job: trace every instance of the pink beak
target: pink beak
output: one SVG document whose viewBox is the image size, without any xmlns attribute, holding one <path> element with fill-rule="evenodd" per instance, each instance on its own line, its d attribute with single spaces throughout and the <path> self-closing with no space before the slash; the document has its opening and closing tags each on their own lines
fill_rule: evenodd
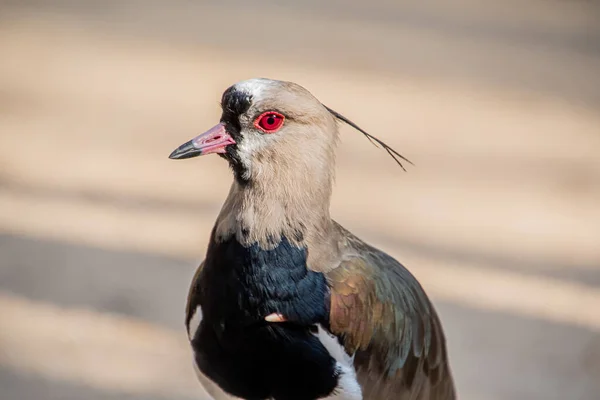
<svg viewBox="0 0 600 400">
<path fill-rule="evenodd" d="M 184 159 L 214 153 L 225 153 L 227 146 L 236 143 L 232 137 L 226 131 L 224 124 L 220 123 L 212 128 L 180 146 L 170 154 L 169 159 Z"/>
</svg>

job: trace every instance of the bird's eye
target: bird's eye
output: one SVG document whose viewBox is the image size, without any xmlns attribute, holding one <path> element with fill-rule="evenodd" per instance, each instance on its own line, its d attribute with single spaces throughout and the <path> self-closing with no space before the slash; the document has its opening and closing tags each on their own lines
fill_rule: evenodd
<svg viewBox="0 0 600 400">
<path fill-rule="evenodd" d="M 285 117 L 281 114 L 273 111 L 269 111 L 262 114 L 255 120 L 254 125 L 256 128 L 266 133 L 273 133 L 279 130 L 283 124 Z"/>
</svg>

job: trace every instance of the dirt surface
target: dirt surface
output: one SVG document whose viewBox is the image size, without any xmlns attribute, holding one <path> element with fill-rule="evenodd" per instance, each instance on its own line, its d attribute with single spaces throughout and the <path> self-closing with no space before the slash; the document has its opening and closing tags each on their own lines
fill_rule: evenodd
<svg viewBox="0 0 600 400">
<path fill-rule="evenodd" d="M 206 248 L 209 232 L 232 179 L 226 165 L 217 156 L 177 163 L 166 158 L 175 147 L 217 122 L 221 91 L 238 80 L 262 76 L 295 81 L 415 162 L 404 174 L 391 159 L 350 128 L 342 128 L 332 215 L 357 235 L 393 254 L 414 272 L 436 303 L 447 331 L 451 359 L 461 399 L 485 400 L 526 399 L 597 399 L 600 388 L 600 86 L 600 8 L 592 1 L 487 1 L 459 0 L 440 2 L 276 1 L 71 1 L 0 1 L 0 342 L 0 399 L 206 399 L 194 377 L 183 327 L 183 309 L 189 281 Z"/>
</svg>

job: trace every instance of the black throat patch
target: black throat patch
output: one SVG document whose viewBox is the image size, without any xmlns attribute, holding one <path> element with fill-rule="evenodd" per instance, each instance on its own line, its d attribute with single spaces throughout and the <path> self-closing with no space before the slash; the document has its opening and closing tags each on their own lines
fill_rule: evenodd
<svg viewBox="0 0 600 400">
<path fill-rule="evenodd" d="M 239 116 L 248 111 L 251 105 L 252 97 L 244 92 L 236 90 L 234 86 L 230 86 L 223 94 L 221 102 L 222 112 L 221 121 L 225 126 L 226 130 L 237 143 L 240 143 L 242 139 L 240 120 Z M 228 146 L 225 153 L 220 155 L 227 159 L 234 173 L 235 179 L 241 184 L 247 184 L 248 180 L 243 177 L 246 176 L 246 169 L 242 163 L 238 153 L 237 144 Z"/>
<path fill-rule="evenodd" d="M 232 395 L 247 399 L 309 400 L 328 396 L 337 386 L 339 374 L 335 361 L 314 334 L 314 324 L 329 325 L 329 291 L 324 275 L 307 269 L 306 265 L 307 249 L 293 246 L 285 237 L 273 250 L 263 250 L 256 244 L 245 248 L 233 237 L 221 243 L 211 241 L 203 269 L 195 283 L 193 303 L 201 305 L 203 318 L 192 342 L 197 364 L 201 371 Z M 284 323 L 267 323 L 263 318 L 272 313 L 281 313 L 289 320 Z"/>
</svg>

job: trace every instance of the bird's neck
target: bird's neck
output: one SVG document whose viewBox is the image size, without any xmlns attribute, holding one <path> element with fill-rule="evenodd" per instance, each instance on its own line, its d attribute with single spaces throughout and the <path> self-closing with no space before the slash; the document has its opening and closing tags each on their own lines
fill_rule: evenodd
<svg viewBox="0 0 600 400">
<path fill-rule="evenodd" d="M 295 176 L 287 175 L 285 179 L 268 179 L 264 176 L 261 180 L 248 183 L 244 185 L 234 181 L 215 225 L 214 237 L 215 241 L 225 241 L 233 236 L 244 246 L 258 245 L 264 249 L 271 249 L 277 246 L 283 238 L 298 247 L 308 247 L 311 261 L 323 258 L 318 249 L 333 245 L 336 248 L 334 231 L 335 227 L 329 215 L 332 180 L 331 176 L 313 175 L 299 171 Z"/>
</svg>

